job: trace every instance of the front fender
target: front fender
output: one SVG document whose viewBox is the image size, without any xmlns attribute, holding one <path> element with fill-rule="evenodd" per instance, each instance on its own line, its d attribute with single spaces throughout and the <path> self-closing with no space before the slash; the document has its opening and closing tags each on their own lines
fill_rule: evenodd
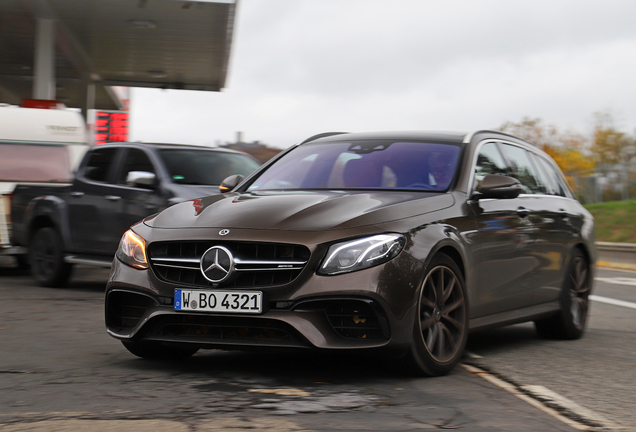
<svg viewBox="0 0 636 432">
<path fill-rule="evenodd" d="M 71 240 L 69 222 L 68 205 L 62 198 L 52 195 L 44 195 L 32 199 L 27 206 L 24 216 L 24 226 L 27 227 L 25 242 L 28 245 L 32 236 L 36 230 L 43 226 L 51 226 L 55 228 L 61 236 L 65 250 L 71 249 L 72 244 Z"/>
</svg>

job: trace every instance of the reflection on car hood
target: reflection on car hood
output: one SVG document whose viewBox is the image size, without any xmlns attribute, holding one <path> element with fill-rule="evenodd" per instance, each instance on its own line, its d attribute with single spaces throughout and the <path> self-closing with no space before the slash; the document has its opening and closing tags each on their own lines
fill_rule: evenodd
<svg viewBox="0 0 636 432">
<path fill-rule="evenodd" d="M 308 231 L 347 228 L 378 224 L 421 214 L 449 207 L 454 201 L 452 195 L 421 192 L 397 191 L 319 191 L 277 192 L 240 193 L 212 196 L 180 203 L 165 210 L 154 218 L 145 221 L 146 224 L 155 228 L 171 228 L 190 227 L 271 229 Z"/>
</svg>

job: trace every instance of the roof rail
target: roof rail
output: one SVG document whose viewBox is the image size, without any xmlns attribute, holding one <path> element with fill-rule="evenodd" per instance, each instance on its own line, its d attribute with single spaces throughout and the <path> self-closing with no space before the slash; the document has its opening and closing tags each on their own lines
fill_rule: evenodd
<svg viewBox="0 0 636 432">
<path fill-rule="evenodd" d="M 308 138 L 302 142 L 300 143 L 303 144 L 312 141 L 322 138 L 330 136 L 342 134 L 346 134 L 348 132 L 324 132 L 326 133 L 322 133 L 314 135 Z"/>
<path fill-rule="evenodd" d="M 472 132 L 465 135 L 463 142 L 466 143 L 470 142 L 475 135 L 482 133 L 495 133 L 513 138 L 524 142 L 532 145 L 536 147 L 536 144 L 524 139 L 510 133 L 497 130 L 487 129 L 483 129 L 481 130 L 476 130 Z"/>
</svg>

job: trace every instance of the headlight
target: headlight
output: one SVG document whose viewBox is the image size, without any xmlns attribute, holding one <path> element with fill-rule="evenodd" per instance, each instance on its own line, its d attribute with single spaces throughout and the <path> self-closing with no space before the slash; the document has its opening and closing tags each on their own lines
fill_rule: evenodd
<svg viewBox="0 0 636 432">
<path fill-rule="evenodd" d="M 402 235 L 394 234 L 384 234 L 335 244 L 330 247 L 327 253 L 326 257 L 317 274 L 330 275 L 355 271 L 375 266 L 386 262 L 397 256 L 404 246 L 405 240 Z"/>
<path fill-rule="evenodd" d="M 148 265 L 145 248 L 145 240 L 131 230 L 128 230 L 123 236 L 119 244 L 116 256 L 121 262 L 130 266 L 140 269 L 147 269 Z"/>
</svg>

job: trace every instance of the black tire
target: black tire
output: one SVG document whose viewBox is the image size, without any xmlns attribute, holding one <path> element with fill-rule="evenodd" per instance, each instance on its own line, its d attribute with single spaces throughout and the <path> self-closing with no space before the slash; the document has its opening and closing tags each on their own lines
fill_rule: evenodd
<svg viewBox="0 0 636 432">
<path fill-rule="evenodd" d="M 164 346 L 161 343 L 152 341 L 122 341 L 122 343 L 129 352 L 141 358 L 155 360 L 182 360 L 190 357 L 196 353 L 199 349 L 195 348 Z"/>
<path fill-rule="evenodd" d="M 411 346 L 405 360 L 407 365 L 414 374 L 427 376 L 439 376 L 447 374 L 454 368 L 461 358 L 466 344 L 468 331 L 468 306 L 464 280 L 460 270 L 454 261 L 445 254 L 440 253 L 433 258 L 429 266 L 423 283 L 417 297 L 418 301 L 416 307 L 417 314 L 415 318 Z"/>
<path fill-rule="evenodd" d="M 59 287 L 65 284 L 71 275 L 72 265 L 64 262 L 63 246 L 61 238 L 55 229 L 50 227 L 45 227 L 37 230 L 33 235 L 29 244 L 28 253 L 31 270 L 32 275 L 38 285 L 46 287 Z"/>
<path fill-rule="evenodd" d="M 591 275 L 589 262 L 580 249 L 574 249 L 563 285 L 560 299 L 561 307 L 559 313 L 548 318 L 535 321 L 535 327 L 539 335 L 543 338 L 572 340 L 580 338 L 584 334 L 589 308 L 589 297 L 591 290 Z"/>
<path fill-rule="evenodd" d="M 16 255 L 15 258 L 18 269 L 23 270 L 29 270 L 30 268 L 29 258 L 28 255 Z"/>
</svg>

